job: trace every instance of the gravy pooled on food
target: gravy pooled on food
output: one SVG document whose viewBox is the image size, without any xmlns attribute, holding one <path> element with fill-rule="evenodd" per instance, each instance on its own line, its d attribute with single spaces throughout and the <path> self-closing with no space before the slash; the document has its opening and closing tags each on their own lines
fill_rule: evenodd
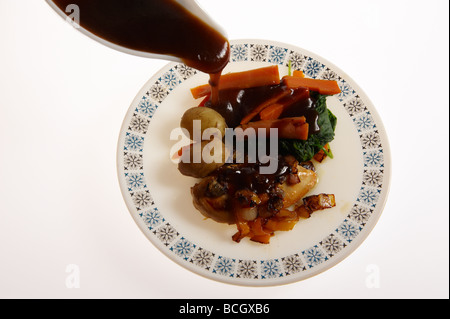
<svg viewBox="0 0 450 319">
<path fill-rule="evenodd" d="M 287 95 L 278 102 L 291 105 L 285 109 L 279 118 L 283 118 L 305 116 L 306 120 L 309 125 L 309 134 L 316 134 L 320 129 L 317 124 L 318 114 L 315 108 L 315 100 L 311 97 L 307 88 L 301 88 L 294 90 L 286 88 L 284 84 L 280 84 L 269 86 L 265 86 L 243 89 L 233 89 L 221 90 L 219 93 L 219 103 L 207 102 L 206 106 L 215 110 L 224 117 L 229 127 L 237 127 L 240 123 L 241 119 L 254 110 L 259 105 L 273 97 L 285 91 L 289 91 Z M 293 100 L 293 103 L 289 103 L 289 100 Z"/>
</svg>

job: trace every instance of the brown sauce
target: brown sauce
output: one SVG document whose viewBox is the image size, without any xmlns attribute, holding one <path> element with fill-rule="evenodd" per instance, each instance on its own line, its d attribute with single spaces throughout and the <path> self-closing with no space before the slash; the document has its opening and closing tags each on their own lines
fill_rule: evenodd
<svg viewBox="0 0 450 319">
<path fill-rule="evenodd" d="M 275 173 L 271 174 L 261 174 L 260 169 L 261 163 L 226 164 L 218 169 L 212 174 L 217 182 L 216 185 L 220 185 L 220 194 L 213 195 L 212 197 L 221 196 L 226 193 L 228 197 L 226 204 L 228 210 L 233 211 L 236 209 L 257 207 L 258 216 L 267 220 L 277 214 L 284 204 L 283 200 L 284 193 L 280 185 L 284 183 L 292 185 L 301 181 L 293 177 L 298 177 L 298 162 L 292 157 L 285 157 L 279 156 L 277 162 L 277 169 Z"/>
<path fill-rule="evenodd" d="M 73 4 L 78 5 L 80 12 L 80 26 L 99 37 L 120 46 L 137 51 L 174 56 L 180 58 L 186 65 L 211 75 L 211 82 L 214 93 L 214 100 L 217 101 L 217 84 L 222 70 L 228 64 L 230 51 L 228 40 L 219 32 L 188 11 L 174 0 L 52 0 L 64 13 L 68 5 Z"/>
<path fill-rule="evenodd" d="M 261 163 L 249 163 L 225 165 L 219 168 L 214 174 L 216 174 L 218 182 L 225 186 L 233 193 L 237 190 L 246 189 L 258 194 L 266 193 L 270 194 L 276 191 L 276 187 L 286 181 L 287 177 L 292 173 L 294 168 L 281 155 L 278 159 L 277 168 L 276 172 L 272 174 L 260 174 L 260 169 Z"/>
<path fill-rule="evenodd" d="M 210 75 L 210 83 L 212 90 L 212 96 L 208 105 L 223 115 L 229 127 L 235 127 L 239 125 L 241 119 L 258 105 L 286 88 L 281 85 L 260 87 L 241 90 L 223 90 L 219 92 L 219 83 L 221 72 L 229 62 L 230 48 L 228 40 L 219 32 L 188 11 L 174 0 L 52 0 L 64 13 L 70 4 L 74 4 L 79 7 L 80 17 L 79 22 L 82 27 L 97 36 L 122 47 L 137 51 L 174 56 L 179 58 L 187 65 Z M 317 122 L 318 115 L 314 109 L 314 102 L 307 93 L 303 98 L 291 105 L 280 117 L 306 116 L 309 126 L 310 135 L 316 133 L 319 129 Z M 285 99 L 293 98 L 294 94 L 299 94 L 297 90 L 289 95 Z"/>
<path fill-rule="evenodd" d="M 206 106 L 215 110 L 223 116 L 228 126 L 233 128 L 239 126 L 242 119 L 259 105 L 274 96 L 287 89 L 282 83 L 278 85 L 267 86 L 244 89 L 235 89 L 221 90 L 219 93 L 219 103 L 206 102 Z M 308 89 L 304 88 L 300 88 L 296 90 L 291 90 L 290 94 L 282 99 L 281 104 L 287 100 L 294 99 L 294 95 L 300 95 L 300 98 L 296 97 L 296 101 L 283 111 L 280 118 L 305 116 L 309 126 L 309 134 L 316 134 L 320 129 L 317 123 L 318 119 L 318 114 L 315 108 L 315 100 L 310 95 Z M 258 118 L 253 119 L 258 121 Z"/>
</svg>

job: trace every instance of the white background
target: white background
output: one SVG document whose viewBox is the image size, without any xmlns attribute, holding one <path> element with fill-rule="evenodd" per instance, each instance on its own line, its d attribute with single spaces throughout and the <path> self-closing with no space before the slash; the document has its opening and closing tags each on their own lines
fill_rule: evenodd
<svg viewBox="0 0 450 319">
<path fill-rule="evenodd" d="M 191 273 L 168 259 L 145 238 L 129 214 L 120 193 L 116 171 L 116 149 L 118 136 L 124 115 L 138 91 L 166 62 L 129 56 L 100 45 L 69 26 L 42 0 L 0 0 L 0 298 L 449 298 L 448 180 L 449 92 L 449 2 L 445 0 L 340 0 L 277 0 L 198 0 L 208 13 L 227 30 L 230 39 L 247 38 L 269 39 L 296 45 L 326 58 L 350 75 L 370 97 L 382 118 L 390 140 L 393 168 L 391 190 L 382 218 L 366 241 L 348 258 L 323 274 L 295 284 L 269 288 L 238 287 L 212 281 Z M 80 288 L 66 287 L 68 266 L 73 264 L 80 268 Z M 379 288 L 368 287 L 367 282 L 372 268 L 380 270 Z"/>
</svg>

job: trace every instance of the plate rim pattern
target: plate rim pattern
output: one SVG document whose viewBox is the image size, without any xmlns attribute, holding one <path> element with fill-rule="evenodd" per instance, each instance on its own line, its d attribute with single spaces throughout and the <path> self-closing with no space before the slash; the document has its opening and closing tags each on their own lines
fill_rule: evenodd
<svg viewBox="0 0 450 319">
<path fill-rule="evenodd" d="M 172 225 L 157 208 L 145 179 L 143 154 L 145 137 L 154 115 L 167 96 L 182 82 L 196 75 L 197 71 L 181 63 L 172 62 L 165 66 L 145 84 L 132 103 L 122 124 L 117 149 L 117 171 L 121 190 L 128 209 L 141 230 L 150 241 L 169 258 L 184 267 L 207 278 L 226 283 L 247 286 L 271 286 L 292 283 L 312 277 L 334 266 L 350 255 L 367 237 L 378 221 L 385 205 L 389 191 L 391 170 L 389 142 L 379 115 L 371 102 L 359 86 L 346 74 L 330 62 L 313 53 L 295 46 L 274 41 L 253 39 L 230 40 L 231 54 L 230 63 L 251 62 L 263 62 L 284 66 L 290 61 L 293 68 L 301 70 L 309 77 L 323 79 L 336 80 L 342 91 L 337 97 L 352 121 L 361 143 L 364 169 L 359 193 L 346 217 L 334 231 L 309 248 L 290 255 L 272 259 L 250 260 L 243 260 L 221 255 L 199 246 Z"/>
</svg>

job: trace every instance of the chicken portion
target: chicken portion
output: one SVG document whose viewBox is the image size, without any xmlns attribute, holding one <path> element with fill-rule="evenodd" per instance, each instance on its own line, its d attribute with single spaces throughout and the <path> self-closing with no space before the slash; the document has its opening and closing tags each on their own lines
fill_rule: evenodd
<svg viewBox="0 0 450 319">
<path fill-rule="evenodd" d="M 217 222 L 221 223 L 236 224 L 236 211 L 241 211 L 247 208 L 253 208 L 264 202 L 265 193 L 257 198 L 252 201 L 257 205 L 251 204 L 244 205 L 240 207 L 233 206 L 231 201 L 232 197 L 227 191 L 226 186 L 219 183 L 217 176 L 208 176 L 191 188 L 191 195 L 192 193 L 194 207 L 202 213 L 205 217 L 210 218 Z M 299 165 L 297 175 L 299 178 L 299 182 L 295 184 L 289 184 L 287 181 L 279 185 L 279 195 L 282 195 L 282 204 L 280 208 L 287 208 L 293 205 L 302 199 L 317 183 L 317 176 L 314 171 L 306 169 Z M 258 217 L 257 215 L 251 218 L 251 214 L 240 214 L 245 220 L 249 221 Z M 242 191 L 236 194 L 242 196 L 244 192 Z M 254 196 L 253 192 L 250 196 Z"/>
<path fill-rule="evenodd" d="M 207 218 L 210 218 L 217 222 L 222 223 L 235 224 L 235 217 L 232 211 L 228 209 L 229 196 L 223 186 L 218 183 L 216 177 L 212 176 L 208 176 L 200 181 L 200 182 L 190 189 L 192 194 L 194 207 Z"/>
<path fill-rule="evenodd" d="M 224 166 L 214 173 L 204 178 L 191 189 L 194 207 L 206 217 L 220 223 L 237 224 L 238 231 L 233 237 L 234 241 L 239 242 L 242 238 L 247 237 L 254 241 L 262 243 L 268 243 L 276 230 L 291 230 L 300 218 L 296 211 L 289 208 L 298 202 L 315 187 L 318 179 L 313 166 L 300 165 L 297 161 L 290 157 L 281 158 L 277 173 L 270 175 L 259 174 L 255 167 L 247 164 L 232 164 Z"/>
<path fill-rule="evenodd" d="M 314 188 L 318 181 L 317 174 L 312 170 L 306 168 L 302 166 L 298 165 L 298 171 L 297 175 L 300 182 L 295 184 L 284 183 L 280 185 L 280 189 L 283 191 L 284 195 L 283 204 L 283 208 L 287 208 L 293 205 L 302 199 L 308 192 Z"/>
</svg>

